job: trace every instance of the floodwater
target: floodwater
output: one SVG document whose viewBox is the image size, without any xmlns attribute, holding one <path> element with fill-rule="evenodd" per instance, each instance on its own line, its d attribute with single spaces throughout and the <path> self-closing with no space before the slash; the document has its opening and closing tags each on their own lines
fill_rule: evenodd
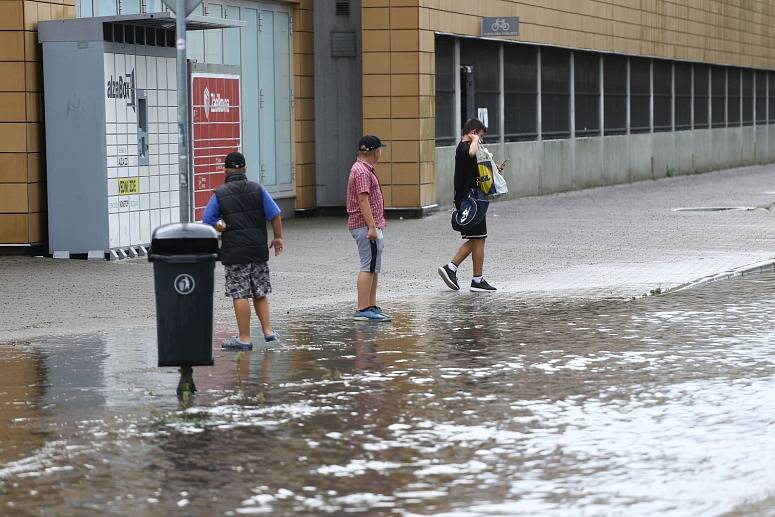
<svg viewBox="0 0 775 517">
<path fill-rule="evenodd" d="M 250 514 L 477 515 L 774 515 L 775 509 L 775 296 L 773 275 L 754 275 L 678 293 L 627 301 L 540 301 L 500 294 L 491 296 L 449 293 L 393 309 L 395 322 L 383 325 L 354 322 L 335 309 L 300 322 L 278 321 L 284 344 L 243 355 L 217 352 L 215 367 L 194 370 L 199 394 L 181 405 L 174 395 L 178 377 L 174 369 L 156 369 L 153 331 L 46 339 L 0 345 L 0 512 L 5 514 L 228 515 Z"/>
</svg>

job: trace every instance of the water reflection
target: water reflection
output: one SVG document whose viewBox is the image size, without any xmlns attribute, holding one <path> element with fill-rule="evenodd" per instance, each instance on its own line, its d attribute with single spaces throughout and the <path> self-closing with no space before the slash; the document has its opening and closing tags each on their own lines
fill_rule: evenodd
<svg viewBox="0 0 775 517">
<path fill-rule="evenodd" d="M 770 288 L 775 275 L 743 278 L 677 294 L 634 301 L 523 300 L 502 295 L 441 297 L 390 308 L 396 319 L 391 326 L 354 323 L 334 309 L 317 319 L 282 323 L 284 343 L 243 355 L 216 351 L 216 366 L 195 370 L 199 392 L 189 409 L 181 409 L 175 398 L 176 370 L 155 368 L 153 331 L 132 335 L 107 334 L 0 347 L 7 373 L 0 382 L 3 417 L 0 476 L 0 504 L 23 512 L 62 514 L 85 509 L 131 515 L 154 515 L 178 512 L 235 514 L 265 512 L 476 515 L 519 514 L 696 514 L 734 512 L 764 513 L 775 479 L 775 449 L 769 436 L 774 414 L 773 297 Z"/>
</svg>

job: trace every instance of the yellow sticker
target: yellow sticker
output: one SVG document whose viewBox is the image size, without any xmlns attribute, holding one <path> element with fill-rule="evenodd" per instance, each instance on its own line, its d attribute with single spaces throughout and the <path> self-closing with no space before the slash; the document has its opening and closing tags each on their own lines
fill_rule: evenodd
<svg viewBox="0 0 775 517">
<path fill-rule="evenodd" d="M 140 194 L 140 189 L 139 178 L 135 177 L 130 178 L 118 178 L 118 185 L 119 195 L 125 195 Z"/>
</svg>

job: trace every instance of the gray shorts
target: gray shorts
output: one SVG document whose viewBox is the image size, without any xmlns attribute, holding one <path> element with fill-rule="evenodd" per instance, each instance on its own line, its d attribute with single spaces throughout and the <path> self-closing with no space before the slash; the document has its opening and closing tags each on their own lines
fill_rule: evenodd
<svg viewBox="0 0 775 517">
<path fill-rule="evenodd" d="M 225 273 L 225 295 L 234 299 L 253 298 L 261 298 L 272 292 L 269 274 L 268 262 L 257 262 L 255 263 L 232 265 L 224 265 Z"/>
<path fill-rule="evenodd" d="M 372 241 L 368 239 L 368 227 L 361 227 L 351 230 L 351 233 L 356 242 L 359 254 L 360 262 L 360 271 L 372 273 L 381 271 L 382 256 L 384 247 L 383 230 L 377 228 L 378 237 L 376 241 Z"/>
</svg>

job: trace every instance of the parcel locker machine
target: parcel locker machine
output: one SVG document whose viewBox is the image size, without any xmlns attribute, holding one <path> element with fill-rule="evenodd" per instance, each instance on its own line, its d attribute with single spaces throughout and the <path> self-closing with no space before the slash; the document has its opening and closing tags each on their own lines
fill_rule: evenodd
<svg viewBox="0 0 775 517">
<path fill-rule="evenodd" d="M 145 253 L 153 230 L 160 225 L 181 221 L 181 196 L 178 157 L 178 137 L 175 20 L 173 13 L 161 13 L 48 21 L 39 23 L 38 32 L 43 51 L 49 242 L 50 252 L 56 256 L 87 253 L 89 257 L 121 258 Z M 187 19 L 187 30 L 199 30 L 241 27 L 245 22 L 192 16 Z"/>
</svg>

